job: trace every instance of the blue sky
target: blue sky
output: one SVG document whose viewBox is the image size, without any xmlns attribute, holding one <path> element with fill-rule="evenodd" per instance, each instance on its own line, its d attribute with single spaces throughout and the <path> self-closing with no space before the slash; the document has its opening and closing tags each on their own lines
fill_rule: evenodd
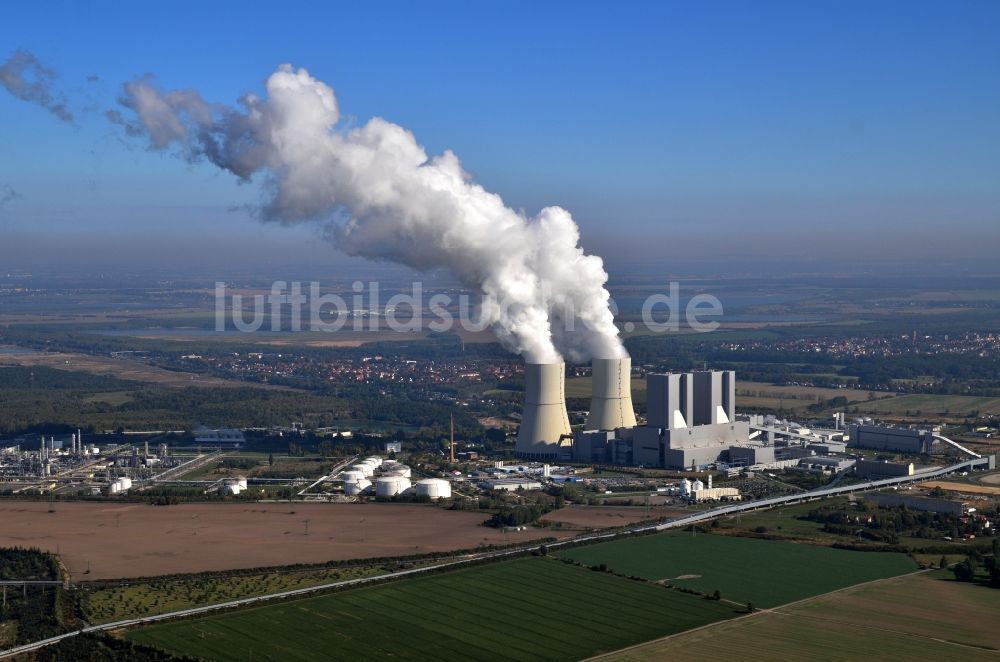
<svg viewBox="0 0 1000 662">
<path fill-rule="evenodd" d="M 824 256 L 888 254 L 894 258 L 985 258 L 1000 245 L 1000 8 L 998 2 L 814 2 L 558 3 L 554 2 L 246 3 L 12 3 L 0 23 L 0 61 L 22 47 L 58 73 L 56 85 L 68 98 L 77 120 L 73 126 L 0 90 L 0 183 L 21 195 L 0 208 L 0 258 L 15 266 L 47 245 L 80 251 L 91 242 L 135 255 L 218 236 L 239 238 L 241 250 L 268 245 L 325 259 L 312 229 L 263 228 L 230 206 L 257 201 L 259 193 L 210 168 L 146 151 L 102 118 L 125 81 L 149 72 L 165 87 L 196 87 L 208 100 L 231 103 L 260 84 L 279 62 L 305 67 L 336 90 L 343 112 L 361 122 L 377 114 L 411 129 L 431 153 L 452 148 L 482 184 L 528 212 L 555 203 L 574 212 L 588 249 L 618 260 L 632 255 L 673 260 L 764 250 Z"/>
</svg>

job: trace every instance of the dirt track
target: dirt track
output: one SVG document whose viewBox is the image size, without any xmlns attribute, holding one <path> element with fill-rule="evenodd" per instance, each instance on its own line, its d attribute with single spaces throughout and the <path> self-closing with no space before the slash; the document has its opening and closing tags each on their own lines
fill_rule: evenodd
<svg viewBox="0 0 1000 662">
<path fill-rule="evenodd" d="M 34 547 L 58 553 L 75 580 L 103 579 L 294 564 L 372 557 L 393 556 L 471 548 L 488 543 L 520 542 L 551 536 L 564 537 L 570 534 L 535 529 L 509 534 L 479 525 L 487 518 L 484 514 L 442 510 L 433 506 L 400 504 L 186 504 L 162 507 L 109 502 L 87 503 L 56 503 L 51 513 L 47 502 L 1 502 L 0 507 L 0 546 Z"/>
</svg>

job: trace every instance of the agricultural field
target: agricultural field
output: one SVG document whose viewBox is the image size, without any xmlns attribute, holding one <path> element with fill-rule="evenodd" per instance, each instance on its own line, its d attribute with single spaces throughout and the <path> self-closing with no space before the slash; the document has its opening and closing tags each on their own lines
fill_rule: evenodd
<svg viewBox="0 0 1000 662">
<path fill-rule="evenodd" d="M 736 613 L 731 606 L 656 586 L 565 564 L 551 558 L 526 558 L 225 614 L 149 627 L 126 634 L 129 640 L 178 653 L 217 660 L 276 659 L 296 660 L 361 659 L 378 658 L 460 660 L 573 660 L 730 618 Z"/>
<path fill-rule="evenodd" d="M 1000 487 L 994 487 L 982 485 L 976 485 L 962 482 L 942 481 L 935 480 L 921 483 L 917 486 L 926 489 L 934 489 L 936 488 L 951 492 L 970 494 L 994 496 L 1000 496 Z"/>
<path fill-rule="evenodd" d="M 564 529 L 604 529 L 625 526 L 649 519 L 663 519 L 689 513 L 687 509 L 656 506 L 647 509 L 640 506 L 600 506 L 571 505 L 550 512 L 541 517 L 542 521 L 556 523 Z"/>
<path fill-rule="evenodd" d="M 822 531 L 823 523 L 798 518 L 818 508 L 818 503 L 810 502 L 763 510 L 752 511 L 719 519 L 720 528 L 715 533 L 739 535 L 758 532 L 791 540 L 829 543 L 838 540 L 840 536 Z M 846 498 L 824 500 L 823 506 L 833 507 L 848 503 Z"/>
<path fill-rule="evenodd" d="M 399 568 L 393 567 L 367 566 L 351 567 L 321 568 L 295 571 L 281 570 L 260 573 L 236 574 L 230 573 L 206 577 L 201 575 L 157 578 L 114 586 L 85 587 L 81 597 L 82 610 L 87 621 L 96 624 L 158 614 L 248 597 L 275 593 L 382 574 Z"/>
<path fill-rule="evenodd" d="M 35 548 L 59 554 L 74 581 L 141 577 L 299 564 L 318 564 L 338 560 L 411 556 L 426 553 L 475 548 L 491 544 L 520 543 L 552 537 L 568 537 L 572 533 L 540 528 L 508 533 L 481 525 L 489 514 L 446 510 L 429 505 L 406 504 L 242 503 L 189 503 L 167 506 L 122 502 L 55 502 L 24 502 L 0 502 L 0 546 Z"/>
<path fill-rule="evenodd" d="M 193 373 L 187 373 L 169 370 L 145 363 L 128 359 L 74 353 L 42 352 L 30 354 L 0 355 L 0 367 L 10 366 L 29 367 L 47 367 L 62 371 L 87 373 L 99 376 L 110 376 L 118 379 L 173 388 L 184 388 L 194 386 L 206 388 L 250 388 L 285 391 L 292 391 L 286 387 L 244 382 Z M 124 393 L 116 393 L 112 396 L 120 400 Z"/>
<path fill-rule="evenodd" d="M 1000 611 L 1000 591 L 952 581 L 934 573 L 921 573 L 851 588 L 796 604 L 755 614 L 619 652 L 603 659 L 638 662 L 669 659 L 688 653 L 723 659 L 739 649 L 741 659 L 751 662 L 780 659 L 840 660 L 854 658 L 897 660 L 995 660 L 1000 646 L 1000 634 L 991 615 Z"/>
<path fill-rule="evenodd" d="M 688 588 L 707 594 L 719 590 L 723 598 L 741 603 L 752 602 L 755 606 L 772 607 L 859 583 L 906 573 L 916 569 L 916 564 L 904 554 L 849 551 L 818 546 L 689 532 L 671 532 L 611 542 L 559 552 L 560 556 L 591 566 L 605 564 L 614 572 Z"/>
<path fill-rule="evenodd" d="M 956 395 L 934 395 L 910 394 L 870 403 L 866 402 L 858 405 L 859 412 L 876 412 L 883 415 L 908 415 L 919 418 L 952 417 L 962 418 L 974 412 L 982 416 L 989 414 L 1000 414 L 1000 398 Z"/>
</svg>

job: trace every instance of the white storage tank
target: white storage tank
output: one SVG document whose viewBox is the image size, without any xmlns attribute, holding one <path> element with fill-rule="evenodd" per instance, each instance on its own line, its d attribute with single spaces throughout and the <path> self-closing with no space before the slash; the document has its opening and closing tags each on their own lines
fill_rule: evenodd
<svg viewBox="0 0 1000 662">
<path fill-rule="evenodd" d="M 412 474 L 411 467 L 404 465 L 397 465 L 390 469 L 387 475 L 394 476 L 401 476 L 406 478 L 410 478 Z"/>
<path fill-rule="evenodd" d="M 389 471 L 400 464 L 397 460 L 386 460 L 381 463 L 381 469 L 384 471 Z"/>
<path fill-rule="evenodd" d="M 385 476 L 377 480 L 376 487 L 376 495 L 379 497 L 390 497 L 398 495 L 411 488 L 411 483 L 408 478 L 400 476 Z"/>
<path fill-rule="evenodd" d="M 352 469 L 352 470 L 343 471 L 340 475 L 340 478 L 345 484 L 357 482 L 365 478 L 365 475 L 361 471 Z"/>
<path fill-rule="evenodd" d="M 237 477 L 237 484 L 241 490 L 246 490 L 248 487 L 247 477 Z"/>
<path fill-rule="evenodd" d="M 354 482 L 345 482 L 344 489 L 345 495 L 354 496 L 361 494 L 371 488 L 372 484 L 369 480 L 362 478 Z"/>
<path fill-rule="evenodd" d="M 418 481 L 416 484 L 416 492 L 418 496 L 426 496 L 432 499 L 451 498 L 451 487 L 448 481 L 440 479 L 431 478 Z"/>
<path fill-rule="evenodd" d="M 372 466 L 364 463 L 360 463 L 355 465 L 350 469 L 362 473 L 363 477 L 367 478 L 372 476 L 374 472 Z"/>
<path fill-rule="evenodd" d="M 123 493 L 132 487 L 132 480 L 128 478 L 118 478 L 108 484 L 108 493 L 113 495 Z"/>
</svg>

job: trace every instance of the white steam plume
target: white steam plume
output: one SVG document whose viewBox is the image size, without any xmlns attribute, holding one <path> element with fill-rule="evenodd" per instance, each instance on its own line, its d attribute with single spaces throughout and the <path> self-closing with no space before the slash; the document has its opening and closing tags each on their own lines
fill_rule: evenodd
<svg viewBox="0 0 1000 662">
<path fill-rule="evenodd" d="M 155 150 L 178 146 L 189 159 L 205 158 L 245 180 L 262 171 L 270 178 L 271 194 L 263 209 L 265 217 L 286 222 L 340 217 L 333 232 L 337 245 L 349 254 L 401 263 L 419 270 L 443 267 L 483 295 L 483 313 L 502 344 L 533 362 L 623 357 L 625 353 L 608 306 L 607 277 L 601 258 L 587 255 L 579 248 L 579 230 L 567 210 L 550 206 L 529 218 L 507 207 L 499 197 L 472 181 L 451 151 L 430 158 L 408 130 L 377 117 L 358 128 L 338 128 L 340 114 L 334 91 L 302 70 L 283 65 L 266 80 L 266 98 L 248 94 L 241 101 L 242 109 L 209 104 L 191 90 L 162 91 L 147 77 L 125 84 L 121 103 L 135 114 L 131 120 L 114 111 L 108 115 L 132 134 L 145 134 Z"/>
</svg>

